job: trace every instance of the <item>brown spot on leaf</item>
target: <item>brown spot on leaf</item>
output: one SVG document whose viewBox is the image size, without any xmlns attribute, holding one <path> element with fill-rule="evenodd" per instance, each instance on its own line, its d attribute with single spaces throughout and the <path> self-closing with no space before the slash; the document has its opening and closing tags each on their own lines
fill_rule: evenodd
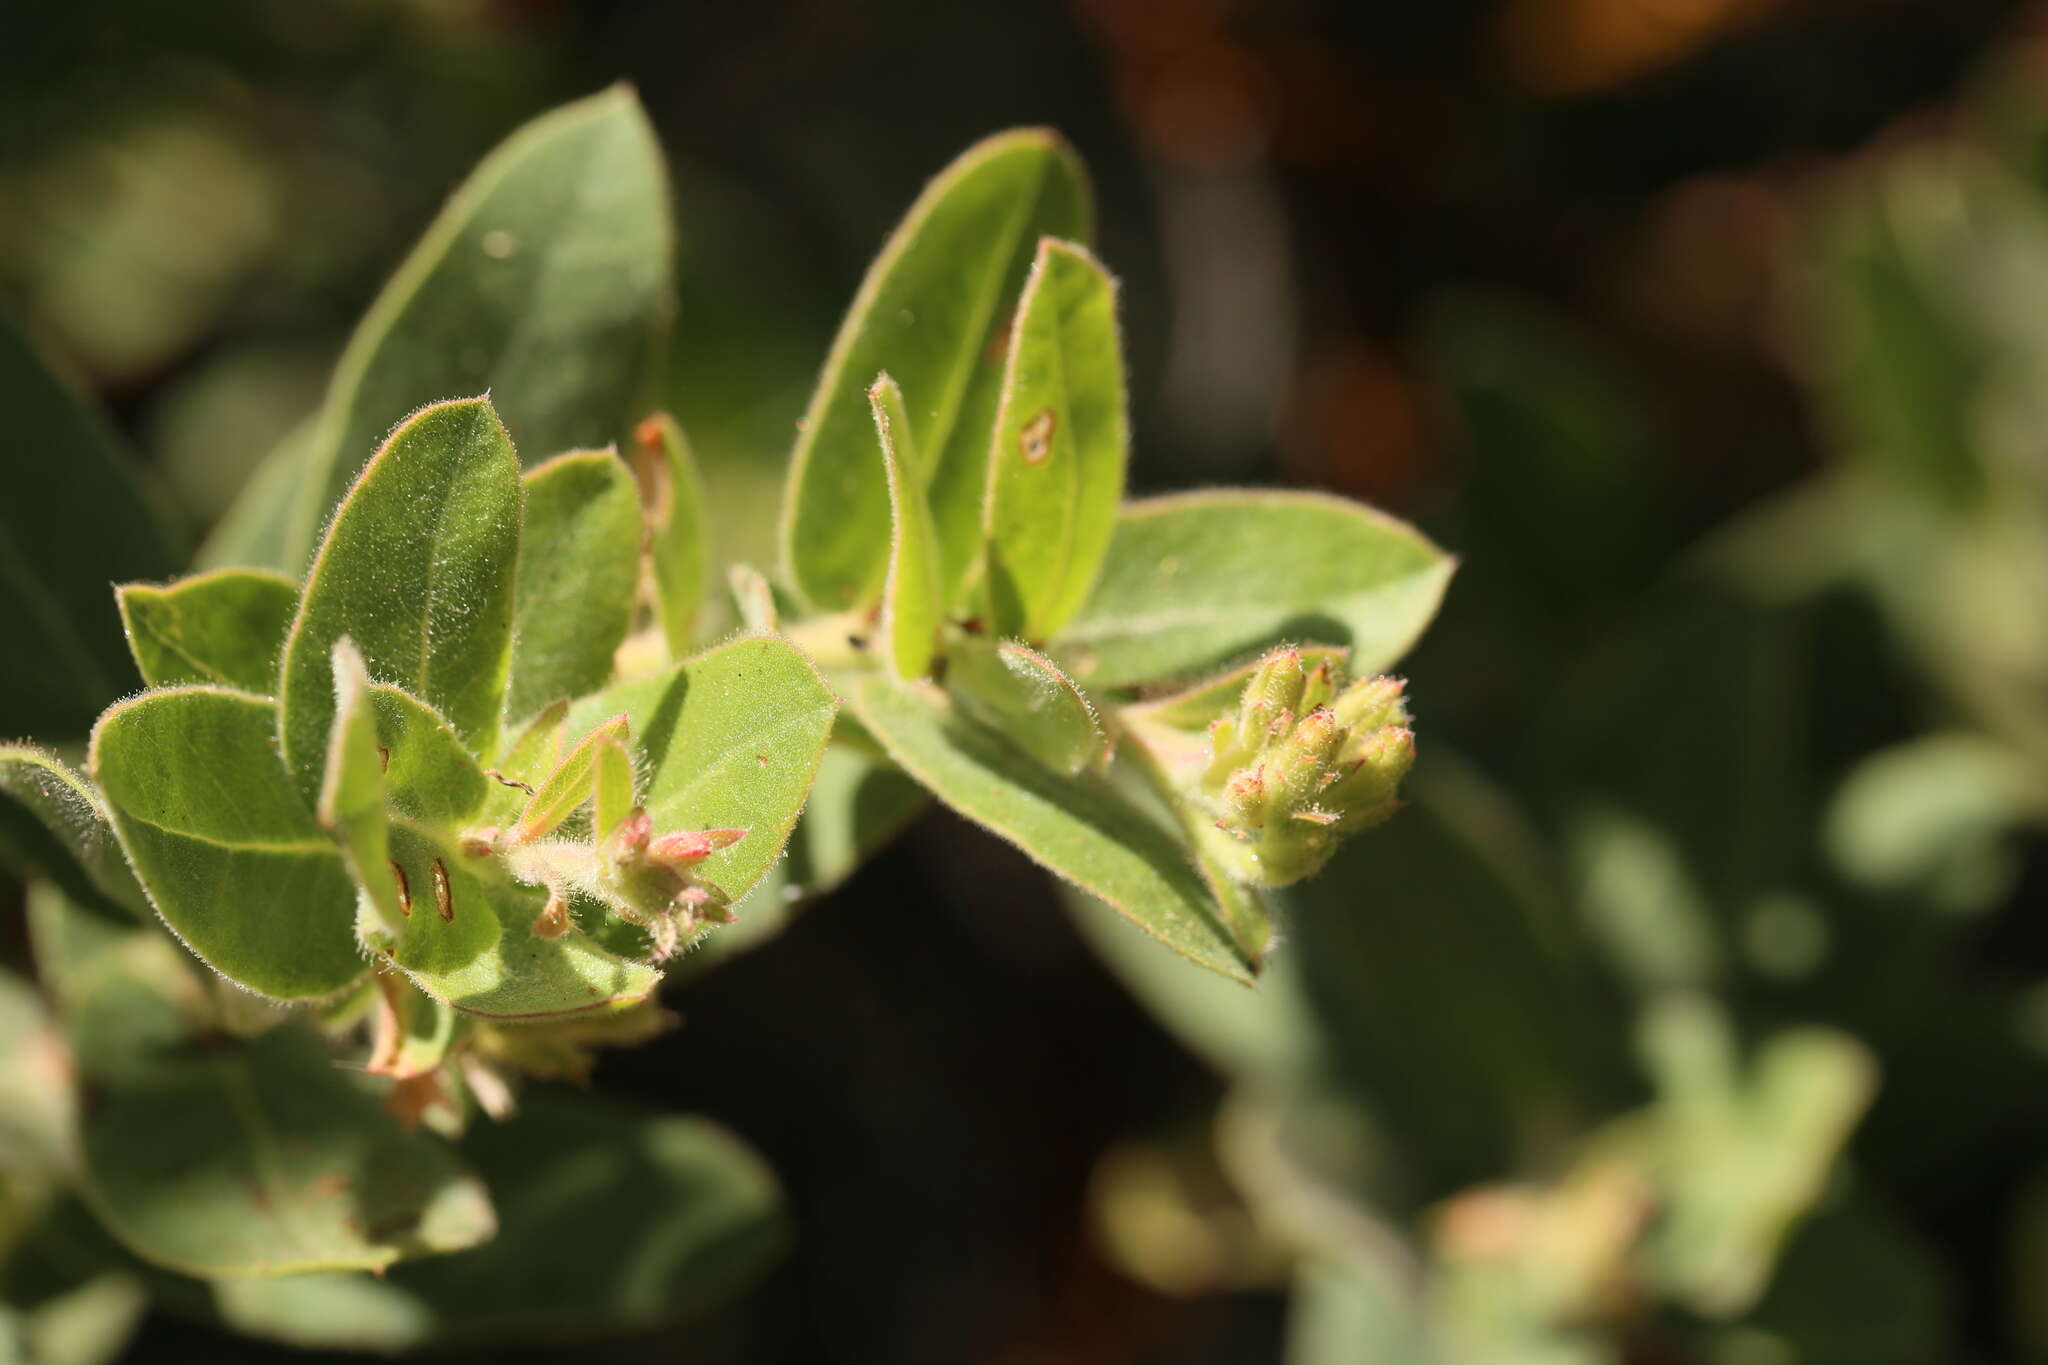
<svg viewBox="0 0 2048 1365">
<path fill-rule="evenodd" d="M 1042 409 L 1025 423 L 1019 433 L 1019 455 L 1028 466 L 1042 465 L 1051 455 L 1052 441 L 1057 419 L 1052 409 L 1048 407 Z"/>
<path fill-rule="evenodd" d="M 396 860 L 391 860 L 389 865 L 395 881 L 402 912 L 409 917 L 412 911 L 412 902 L 408 878 L 404 868 Z"/>
<path fill-rule="evenodd" d="M 451 886 L 446 868 L 442 860 L 438 858 L 434 861 L 432 868 L 437 909 L 440 918 L 445 922 L 452 922 L 454 915 Z"/>
</svg>

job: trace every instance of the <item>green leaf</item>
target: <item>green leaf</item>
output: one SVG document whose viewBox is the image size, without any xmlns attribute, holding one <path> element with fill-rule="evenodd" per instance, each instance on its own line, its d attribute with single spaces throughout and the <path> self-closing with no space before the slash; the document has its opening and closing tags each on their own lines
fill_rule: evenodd
<svg viewBox="0 0 2048 1365">
<path fill-rule="evenodd" d="M 541 890 L 500 880 L 494 866 L 472 871 L 462 857 L 400 822 L 391 831 L 391 857 L 404 871 L 413 910 L 395 942 L 381 947 L 422 991 L 460 1011 L 500 1019 L 535 1019 L 615 1006 L 645 999 L 660 981 L 660 972 L 607 951 L 577 929 L 555 938 L 538 937 L 532 929 L 547 899 Z"/>
<path fill-rule="evenodd" d="M 523 478 L 525 517 L 521 533 L 511 674 L 505 710 L 510 718 L 523 719 L 558 698 L 581 696 L 602 686 L 611 677 L 614 653 L 628 632 L 638 581 L 641 522 L 639 498 L 626 465 L 608 450 L 565 454 L 530 470 Z"/>
<path fill-rule="evenodd" d="M 364 1082 L 337 1067 L 311 1028 L 293 1022 L 241 1043 L 208 1032 L 188 1000 L 165 998 L 163 977 L 127 970 L 125 953 L 98 970 L 72 1010 L 74 1024 L 140 1014 L 121 1048 L 78 1046 L 76 1053 L 92 1102 L 83 1107 L 82 1163 L 89 1200 L 107 1228 L 126 1246 L 152 1263 L 199 1276 L 285 1275 L 325 1269 L 381 1269 L 407 1256 L 458 1250 L 490 1238 L 495 1225 L 487 1194 L 437 1138 L 403 1130 Z"/>
<path fill-rule="evenodd" d="M 150 905 L 121 850 L 100 796 L 84 779 L 51 754 L 29 745 L 0 744 L 0 851 L 7 865 L 21 873 L 39 873 L 51 877 L 71 896 L 96 905 L 112 905 L 147 919 Z"/>
<path fill-rule="evenodd" d="M 739 638 L 685 661 L 664 674 L 623 684 L 578 703 L 569 714 L 571 732 L 585 730 L 607 715 L 626 714 L 646 779 L 641 799 L 656 832 L 724 828 L 746 829 L 747 835 L 695 866 L 693 876 L 735 903 L 757 884 L 779 857 L 797 821 L 831 733 L 838 703 L 805 655 L 778 637 Z"/>
<path fill-rule="evenodd" d="M 880 630 L 886 661 L 896 677 L 920 678 L 930 671 L 942 609 L 937 539 L 922 481 L 914 472 L 919 465 L 901 392 L 885 373 L 868 392 L 885 468 L 891 515 L 892 538 L 881 610 Z"/>
<path fill-rule="evenodd" d="M 466 1018 L 447 1005 L 416 990 L 398 974 L 379 971 L 375 977 L 379 1014 L 378 1048 L 369 1061 L 369 1071 L 399 1080 L 429 1075 L 442 1065 L 466 1024 Z"/>
<path fill-rule="evenodd" d="M 621 713 L 593 727 L 535 788 L 522 813 L 513 837 L 523 841 L 541 838 L 562 824 L 574 812 L 592 800 L 600 745 L 608 740 L 615 742 L 628 738 L 629 719 Z"/>
<path fill-rule="evenodd" d="M 275 755 L 277 705 L 267 699 L 202 686 L 147 693 L 108 710 L 92 734 L 91 765 L 124 849 L 162 919 L 196 955 L 221 974 L 259 994 L 289 1000 L 318 998 L 336 992 L 361 975 L 365 966 L 352 933 L 356 892 L 334 845 L 319 827 Z"/>
<path fill-rule="evenodd" d="M 866 608 L 882 592 L 889 547 L 889 505 L 884 473 L 874 462 L 864 389 L 869 377 L 887 369 L 916 400 L 909 438 L 926 461 L 923 473 L 941 543 L 941 578 L 950 596 L 980 549 L 989 432 L 994 423 L 1002 374 L 1000 347 L 1010 328 L 1006 311 L 1022 285 L 1041 236 L 1087 240 L 1093 215 L 1084 172 L 1068 147 L 1048 130 L 1026 129 L 996 135 L 972 147 L 930 183 L 872 265 L 833 345 L 794 450 L 783 510 L 782 543 L 788 579 L 819 609 Z"/>
<path fill-rule="evenodd" d="M 454 394 L 494 392 L 521 446 L 534 453 L 598 447 L 621 441 L 633 406 L 654 371 L 672 307 L 673 236 L 667 179 L 659 146 L 635 96 L 623 85 L 551 112 L 513 133 L 465 182 L 370 308 L 345 349 L 303 459 L 293 523 L 273 567 L 294 571 L 314 545 L 321 523 L 346 490 L 355 468 L 401 415 Z"/>
<path fill-rule="evenodd" d="M 360 654 L 345 636 L 335 644 L 332 661 L 336 692 L 336 711 L 316 814 L 320 824 L 336 837 L 353 878 L 390 931 L 398 932 L 408 911 L 390 871 L 388 815 L 383 767 L 390 753 L 380 743 L 377 714 Z"/>
<path fill-rule="evenodd" d="M 0 409 L 6 412 L 9 444 L 19 462 L 8 495 L 0 500 L 0 620 L 7 621 L 9 666 L 0 671 L 0 734 L 82 735 L 102 706 L 131 688 L 118 615 L 106 589 L 111 580 L 167 577 L 181 558 L 146 502 L 127 459 L 107 423 L 49 369 L 21 334 L 0 318 Z"/>
<path fill-rule="evenodd" d="M 1248 985 L 1255 965 L 1237 944 L 1210 893 L 1179 844 L 1096 777 L 1066 778 L 1027 758 L 983 726 L 961 722 L 935 693 L 871 678 L 863 681 L 854 699 L 860 718 L 898 764 L 955 810 L 1016 845 L 1037 862 L 1111 904 L 1135 924 L 1190 960 Z"/>
<path fill-rule="evenodd" d="M 971 716 L 994 729 L 1036 759 L 1062 774 L 1073 774 L 1106 754 L 1107 740 L 1091 701 L 1048 658 L 1018 643 L 963 638 L 948 654 L 945 685 L 957 705 Z"/>
<path fill-rule="evenodd" d="M 720 1127 L 695 1117 L 641 1117 L 589 1095 L 541 1089 L 508 1122 L 476 1125 L 463 1141 L 463 1152 L 499 1196 L 500 1235 L 489 1245 L 461 1256 L 407 1264 L 378 1279 L 360 1275 L 224 1281 L 215 1289 L 220 1310 L 234 1328 L 309 1348 L 395 1351 L 428 1343 L 516 1343 L 649 1329 L 707 1308 L 755 1277 L 786 1245 L 788 1227 L 773 1177 L 757 1157 Z"/>
<path fill-rule="evenodd" d="M 693 646 L 696 619 L 706 594 L 711 563 L 710 540 L 702 482 L 691 448 L 675 418 L 660 412 L 642 421 L 635 433 L 634 470 L 639 486 L 655 594 L 656 612 L 672 654 L 683 655 Z"/>
<path fill-rule="evenodd" d="M 1413 644 L 1436 610 L 1456 562 L 1413 528 L 1373 509 L 1330 496 L 1298 492 L 1217 490 L 1139 501 L 1123 508 L 1095 589 L 1078 616 L 1061 631 L 1055 653 L 1080 681 L 1094 688 L 1163 680 L 1232 662 L 1269 644 L 1291 639 L 1350 646 L 1354 672 L 1363 675 L 1386 670 Z"/>
<path fill-rule="evenodd" d="M 631 758 L 618 738 L 604 737 L 597 744 L 594 778 L 593 817 L 593 836 L 596 847 L 605 847 L 612 834 L 628 816 L 635 805 L 634 776 Z"/>
<path fill-rule="evenodd" d="M 309 803 L 317 792 L 335 703 L 329 651 L 344 633 L 357 642 L 372 678 L 403 687 L 447 717 L 472 752 L 489 753 L 496 746 L 511 650 L 521 488 L 511 444 L 487 399 L 439 402 L 401 423 L 364 471 L 336 514 L 312 568 L 283 655 L 280 734 L 285 764 Z"/>
<path fill-rule="evenodd" d="M 483 824 L 502 826 L 514 820 L 537 785 L 556 767 L 562 756 L 569 702 L 565 697 L 550 704 L 526 724 L 508 748 L 498 768 L 491 770 L 492 782 L 481 819 Z"/>
<path fill-rule="evenodd" d="M 746 631 L 755 634 L 775 634 L 781 629 L 780 610 L 774 590 L 768 579 L 757 570 L 743 563 L 736 563 L 729 567 L 728 581 L 735 611 Z"/>
<path fill-rule="evenodd" d="M 1088 252 L 1067 242 L 1042 240 L 1012 328 L 990 462 L 984 516 L 989 614 L 992 632 L 1040 641 L 1053 638 L 1086 599 L 1109 543 L 1123 490 L 1129 435 L 1114 282 Z"/>
<path fill-rule="evenodd" d="M 298 585 L 278 574 L 262 570 L 226 569 L 191 576 L 162 587 L 131 583 L 115 590 L 131 653 L 145 682 L 153 688 L 186 684 L 214 684 L 255 693 L 268 693 L 277 683 L 280 651 L 297 604 Z"/>
<path fill-rule="evenodd" d="M 464 747 L 447 720 L 404 690 L 384 684 L 372 684 L 367 691 L 376 714 L 378 742 L 382 749 L 384 787 L 393 811 L 438 836 L 450 837 L 481 814 L 493 785 Z"/>
</svg>

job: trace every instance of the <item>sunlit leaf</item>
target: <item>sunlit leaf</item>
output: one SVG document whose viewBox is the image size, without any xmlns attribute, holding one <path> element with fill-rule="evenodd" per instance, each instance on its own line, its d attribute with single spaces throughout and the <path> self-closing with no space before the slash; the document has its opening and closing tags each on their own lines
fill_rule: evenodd
<svg viewBox="0 0 2048 1365">
<path fill-rule="evenodd" d="M 260 570 L 227 569 L 191 576 L 162 587 L 140 584 L 125 584 L 116 594 L 131 652 L 144 681 L 151 686 L 215 684 L 255 693 L 268 693 L 276 686 L 280 652 L 297 603 L 297 585 L 280 575 Z"/>
<path fill-rule="evenodd" d="M 657 615 L 672 653 L 682 656 L 692 648 L 696 620 L 708 587 L 711 546 L 702 482 L 694 456 L 680 426 L 666 412 L 642 420 L 634 435 L 634 463 L 652 568 Z"/>
<path fill-rule="evenodd" d="M 1079 161 L 1056 136 L 1044 130 L 1018 130 L 986 139 L 962 155 L 927 186 L 871 267 L 831 349 L 793 455 L 783 511 L 782 546 L 789 579 L 821 610 L 870 606 L 881 593 L 890 545 L 888 494 L 883 470 L 872 457 L 873 435 L 864 391 L 874 375 L 887 370 L 911 397 L 911 443 L 924 459 L 923 473 L 942 549 L 940 574 L 951 592 L 979 551 L 989 433 L 994 424 L 1010 310 L 1042 236 L 1087 241 L 1093 213 Z"/>
<path fill-rule="evenodd" d="M 880 634 L 884 656 L 895 676 L 906 678 L 924 677 L 931 665 L 942 608 L 937 538 L 918 468 L 902 393 L 886 374 L 868 391 L 886 473 L 891 515 L 891 545 L 881 609 Z"/>
<path fill-rule="evenodd" d="M 607 450 L 562 455 L 524 474 L 524 524 L 521 532 L 511 673 L 504 712 L 520 721 L 558 698 L 580 696 L 601 686 L 611 677 L 614 654 L 630 626 L 640 558 L 641 513 L 634 483 L 623 462 Z"/>
<path fill-rule="evenodd" d="M 1073 774 L 1105 754 L 1107 740 L 1092 703 L 1047 657 L 1019 643 L 967 638 L 948 651 L 945 686 L 961 709 L 999 732 L 1025 752 L 1060 773 Z"/>
</svg>

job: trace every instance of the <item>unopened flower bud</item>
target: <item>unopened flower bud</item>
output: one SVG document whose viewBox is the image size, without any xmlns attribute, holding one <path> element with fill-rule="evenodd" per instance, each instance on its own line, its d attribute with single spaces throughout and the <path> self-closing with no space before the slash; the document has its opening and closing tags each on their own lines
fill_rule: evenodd
<svg viewBox="0 0 2048 1365">
<path fill-rule="evenodd" d="M 1405 682 L 1397 678 L 1381 676 L 1356 680 L 1339 695 L 1332 708 L 1340 722 L 1353 733 L 1360 733 L 1392 724 L 1405 724 L 1408 718 L 1405 706 Z"/>
<path fill-rule="evenodd" d="M 646 856 L 652 862 L 680 869 L 701 862 L 712 853 L 736 843 L 746 834 L 747 830 L 726 828 L 701 831 L 683 831 L 662 836 L 647 845 Z"/>
<path fill-rule="evenodd" d="M 1238 731 L 1241 742 L 1255 744 L 1278 725 L 1291 724 L 1293 716 L 1299 714 L 1306 679 L 1299 650 L 1291 648 L 1279 648 L 1265 656 L 1247 681 L 1240 705 Z"/>
</svg>

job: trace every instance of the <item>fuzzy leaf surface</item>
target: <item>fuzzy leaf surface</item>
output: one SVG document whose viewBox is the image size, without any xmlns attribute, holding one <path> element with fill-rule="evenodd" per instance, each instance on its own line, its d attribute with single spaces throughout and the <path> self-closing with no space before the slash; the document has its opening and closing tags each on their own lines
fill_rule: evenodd
<svg viewBox="0 0 2048 1365">
<path fill-rule="evenodd" d="M 0 318 L 0 401 L 7 415 L 9 446 L 16 454 L 7 495 L 0 498 L 0 619 L 7 621 L 9 665 L 0 671 L 0 734 L 75 737 L 86 733 L 99 709 L 130 687 L 120 621 L 107 588 L 110 581 L 167 577 L 181 559 L 136 483 L 135 476 L 110 427 L 48 367 L 19 332 Z"/>
<path fill-rule="evenodd" d="M 970 639 L 959 642 L 948 654 L 946 686 L 960 708 L 1005 736 L 1031 756 L 1060 773 L 1074 774 L 1104 753 L 1107 738 L 1088 698 L 1047 657 L 1018 643 Z"/>
<path fill-rule="evenodd" d="M 883 471 L 872 458 L 872 430 L 864 391 L 874 375 L 887 369 L 911 397 L 911 441 L 925 459 L 923 474 L 942 547 L 941 572 L 949 596 L 979 551 L 988 439 L 997 408 L 1008 314 L 1043 235 L 1085 241 L 1091 234 L 1092 205 L 1083 170 L 1067 146 L 1047 130 L 1027 129 L 996 135 L 969 149 L 929 184 L 873 263 L 830 351 L 793 455 L 783 511 L 782 544 L 788 578 L 821 611 L 871 606 L 882 590 L 889 550 L 889 500 Z"/>
<path fill-rule="evenodd" d="M 224 976 L 262 995 L 287 1001 L 331 995 L 361 975 L 365 965 L 352 933 L 356 893 L 338 852 L 276 758 L 277 705 L 265 698 L 201 686 L 152 692 L 108 710 L 92 734 L 91 767 L 128 856 L 158 913 L 194 953 Z"/>
<path fill-rule="evenodd" d="M 162 587 L 132 583 L 116 589 L 117 602 L 135 665 L 147 685 L 211 684 L 267 695 L 277 683 L 280 651 L 297 606 L 298 585 L 278 574 L 262 570 L 228 569 L 193 575 Z"/>
<path fill-rule="evenodd" d="M 808 659 L 784 639 L 752 636 L 721 645 L 656 676 L 623 684 L 579 702 L 570 712 L 569 732 L 580 734 L 610 715 L 625 713 L 646 780 L 640 797 L 657 832 L 722 828 L 746 829 L 747 835 L 695 866 L 692 875 L 736 902 L 756 885 L 776 862 L 802 810 L 832 729 L 838 703 Z"/>
<path fill-rule="evenodd" d="M 1107 549 L 1123 490 L 1129 435 L 1114 282 L 1087 251 L 1064 241 L 1041 241 L 1012 329 L 988 469 L 985 517 L 987 597 L 993 633 L 1041 641 L 1052 638 L 1085 601 Z"/>
<path fill-rule="evenodd" d="M 1435 614 L 1456 562 L 1411 526 L 1360 504 L 1315 493 L 1217 490 L 1138 501 L 1122 509 L 1096 588 L 1077 617 L 1060 632 L 1055 653 L 1085 686 L 1112 687 L 1164 680 L 1232 662 L 1264 646 L 1285 640 L 1349 646 L 1356 674 L 1380 673 L 1405 653 Z"/>
<path fill-rule="evenodd" d="M 372 679 L 404 688 L 446 717 L 473 752 L 486 753 L 496 746 L 510 659 L 522 489 L 512 447 L 488 400 L 440 402 L 415 414 L 395 430 L 339 508 L 312 569 L 284 650 L 280 696 L 282 751 L 286 765 L 309 804 L 317 793 L 335 701 L 329 651 L 344 634 L 356 641 Z"/>
<path fill-rule="evenodd" d="M 357 468 L 401 415 L 456 393 L 500 394 L 504 417 L 523 449 L 539 454 L 617 443 L 654 365 L 672 308 L 673 237 L 666 172 L 658 143 L 635 96 L 622 85 L 552 111 L 511 134 L 468 178 L 371 306 L 344 351 L 301 462 L 291 524 L 271 565 L 294 573 L 314 546 L 323 520 L 348 487 Z"/>
<path fill-rule="evenodd" d="M 505 710 L 510 719 L 522 720 L 558 698 L 581 696 L 600 687 L 611 677 L 614 654 L 629 628 L 638 578 L 641 530 L 640 500 L 631 475 L 620 458 L 605 450 L 561 455 L 524 474 L 524 522 L 521 534 L 511 675 Z"/>
<path fill-rule="evenodd" d="M 1236 942 L 1208 888 L 1178 843 L 1097 778 L 1061 776 L 1019 752 L 997 733 L 959 717 L 936 693 L 870 678 L 862 682 L 855 700 L 860 718 L 897 763 L 953 809 L 1017 846 L 1035 861 L 1109 903 L 1139 927 L 1194 962 L 1249 985 L 1255 964 Z"/>
<path fill-rule="evenodd" d="M 910 434 L 912 428 L 899 387 L 886 374 L 868 391 L 887 480 L 891 517 L 891 542 L 881 615 L 881 635 L 888 665 L 897 678 L 920 678 L 930 671 L 942 609 L 939 546 L 926 494 L 915 471 L 919 465 Z"/>
<path fill-rule="evenodd" d="M 413 908 L 388 955 L 422 991 L 459 1011 L 499 1019 L 537 1019 L 635 1002 L 649 995 L 661 979 L 658 970 L 610 953 L 576 928 L 557 938 L 537 937 L 532 928 L 546 901 L 544 891 L 499 879 L 488 870 L 472 871 L 459 855 L 400 822 L 390 830 L 391 858 L 405 871 Z"/>
</svg>

